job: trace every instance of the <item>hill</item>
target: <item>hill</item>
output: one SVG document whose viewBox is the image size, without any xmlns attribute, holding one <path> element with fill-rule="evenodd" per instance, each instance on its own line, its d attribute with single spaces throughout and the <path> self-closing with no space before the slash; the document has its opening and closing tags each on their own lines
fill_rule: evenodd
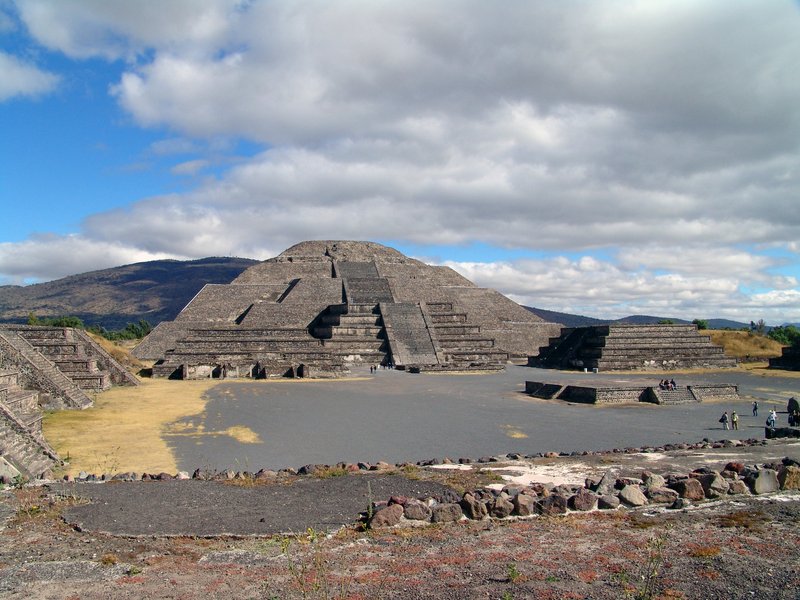
<svg viewBox="0 0 800 600">
<path fill-rule="evenodd" d="M 48 282 L 26 286 L 0 286 L 0 322 L 25 322 L 30 312 L 39 317 L 78 316 L 88 325 L 99 325 L 108 329 L 121 329 L 128 323 L 144 319 L 155 325 L 161 321 L 173 319 L 206 283 L 228 283 L 250 266 L 258 262 L 250 259 L 214 257 L 188 261 L 166 260 L 150 261 L 75 275 Z"/>
</svg>

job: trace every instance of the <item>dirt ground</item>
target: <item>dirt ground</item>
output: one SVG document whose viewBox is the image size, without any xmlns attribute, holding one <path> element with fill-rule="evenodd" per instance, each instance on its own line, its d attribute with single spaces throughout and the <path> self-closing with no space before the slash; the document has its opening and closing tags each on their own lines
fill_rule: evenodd
<svg viewBox="0 0 800 600">
<path fill-rule="evenodd" d="M 87 506 L 85 493 L 47 485 L 3 492 L 0 512 L 7 519 L 0 542 L 0 598 L 387 598 L 410 599 L 420 598 L 723 599 L 797 599 L 800 588 L 800 495 L 732 496 L 674 511 L 654 507 L 510 520 L 462 521 L 454 524 L 361 531 L 353 524 L 336 529 L 308 529 L 296 535 L 262 535 L 244 528 L 239 535 L 204 535 L 189 528 L 179 535 L 163 535 L 163 530 L 134 536 L 102 532 L 110 526 L 92 525 L 92 506 L 107 516 L 120 507 L 139 507 L 143 522 L 154 507 L 143 497 L 128 498 L 122 486 L 95 484 L 106 490 Z M 731 459 L 751 464 L 782 455 L 797 456 L 797 444 L 777 442 L 762 446 L 648 455 L 571 457 L 530 462 L 528 476 L 544 480 L 562 477 L 568 481 L 610 466 L 633 473 L 644 468 L 657 472 L 701 464 L 719 468 Z M 427 469 L 405 474 L 415 486 L 435 482 L 460 490 L 526 469 L 518 462 L 479 471 Z M 295 506 L 311 525 L 320 494 L 305 494 L 310 504 Z M 77 528 L 63 517 L 82 510 L 83 526 Z M 303 485 L 331 486 L 331 479 L 302 479 Z M 135 484 L 157 492 L 159 482 Z M 218 484 L 234 496 L 242 488 Z M 215 500 L 220 509 L 229 503 L 224 496 Z M 268 486 L 263 493 L 282 493 Z"/>
</svg>

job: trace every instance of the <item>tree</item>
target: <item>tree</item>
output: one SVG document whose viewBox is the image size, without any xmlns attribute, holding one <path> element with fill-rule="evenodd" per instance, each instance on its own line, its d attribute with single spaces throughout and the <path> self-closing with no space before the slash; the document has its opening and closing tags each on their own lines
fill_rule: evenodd
<svg viewBox="0 0 800 600">
<path fill-rule="evenodd" d="M 695 319 L 691 322 L 696 325 L 698 330 L 704 330 L 708 329 L 709 325 L 707 320 L 701 319 Z"/>
<path fill-rule="evenodd" d="M 800 329 L 799 329 L 793 325 L 788 325 L 786 326 L 781 326 L 773 327 L 767 335 L 770 338 L 786 346 L 792 346 L 800 343 Z"/>
<path fill-rule="evenodd" d="M 767 327 L 765 322 L 762 318 L 758 320 L 760 321 L 756 322 L 750 321 L 750 330 L 760 335 L 764 335 Z"/>
</svg>

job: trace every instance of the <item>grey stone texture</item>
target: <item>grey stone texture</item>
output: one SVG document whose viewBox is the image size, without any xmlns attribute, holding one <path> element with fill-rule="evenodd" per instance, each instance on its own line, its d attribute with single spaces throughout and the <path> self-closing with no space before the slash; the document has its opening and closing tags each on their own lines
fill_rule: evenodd
<svg viewBox="0 0 800 600">
<path fill-rule="evenodd" d="M 548 346 L 542 347 L 538 355 L 532 355 L 528 362 L 533 366 L 567 369 L 595 369 L 606 371 L 641 369 L 657 369 L 664 370 L 688 368 L 708 368 L 731 367 L 736 366 L 736 359 L 725 355 L 722 348 L 711 343 L 710 337 L 699 333 L 695 324 L 683 325 L 610 325 L 569 328 L 563 328 L 560 335 L 551 339 Z M 663 394 L 665 401 L 680 402 L 688 400 L 676 394 Z"/>
<path fill-rule="evenodd" d="M 157 360 L 153 376 L 176 378 L 301 376 L 322 377 L 346 374 L 349 364 L 389 364 L 410 370 L 497 370 L 510 359 L 524 359 L 560 329 L 492 290 L 479 288 L 447 267 L 433 267 L 407 257 L 393 249 L 375 243 L 348 241 L 314 241 L 297 244 L 276 257 L 248 268 L 229 285 L 206 285 L 172 322 L 159 324 L 133 351 L 138 358 Z"/>
</svg>

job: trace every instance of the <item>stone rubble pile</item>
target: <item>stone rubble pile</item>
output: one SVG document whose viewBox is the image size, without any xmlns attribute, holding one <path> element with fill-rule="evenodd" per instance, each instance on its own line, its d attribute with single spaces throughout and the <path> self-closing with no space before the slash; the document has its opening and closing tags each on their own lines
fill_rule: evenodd
<svg viewBox="0 0 800 600">
<path fill-rule="evenodd" d="M 759 495 L 783 491 L 800 491 L 800 461 L 785 457 L 781 463 L 748 466 L 737 462 L 729 462 L 721 472 L 704 467 L 688 473 L 668 473 L 661 475 L 644 470 L 639 478 L 622 477 L 611 469 L 598 479 L 588 478 L 584 485 L 554 485 L 550 483 L 533 483 L 526 486 L 508 485 L 500 489 L 483 489 L 466 492 L 459 501 L 443 501 L 433 498 L 410 498 L 395 496 L 384 502 L 374 503 L 370 512 L 363 516 L 366 526 L 373 528 L 390 527 L 406 522 L 455 522 L 463 519 L 480 520 L 490 518 L 527 517 L 535 515 L 549 516 L 596 510 L 608 510 L 656 505 L 672 509 L 686 508 L 692 503 L 734 495 L 749 494 Z"/>
</svg>

